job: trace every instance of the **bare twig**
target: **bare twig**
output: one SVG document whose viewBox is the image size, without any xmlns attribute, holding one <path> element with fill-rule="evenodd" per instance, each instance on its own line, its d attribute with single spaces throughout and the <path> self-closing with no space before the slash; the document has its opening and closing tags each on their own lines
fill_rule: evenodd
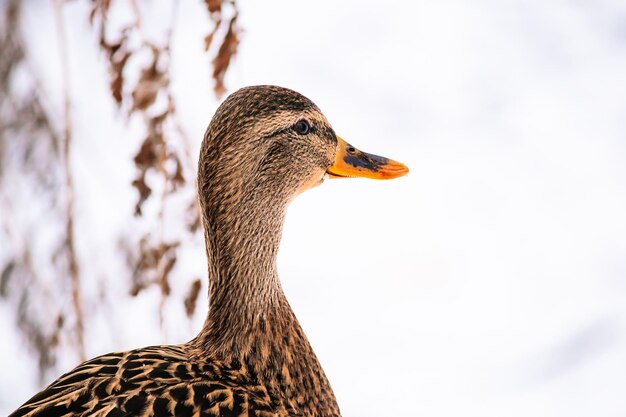
<svg viewBox="0 0 626 417">
<path fill-rule="evenodd" d="M 63 242 L 65 232 L 55 228 L 55 222 L 63 218 L 59 211 L 57 189 L 62 185 L 61 174 L 60 141 L 47 107 L 45 91 L 36 76 L 34 67 L 27 59 L 28 54 L 20 25 L 20 10 L 22 3 L 18 0 L 10 0 L 0 7 L 4 14 L 0 30 L 0 123 L 0 247 L 0 297 L 13 308 L 16 321 L 16 328 L 28 347 L 34 351 L 39 365 L 39 377 L 42 382 L 47 379 L 46 372 L 56 364 L 56 350 L 63 338 L 65 314 L 57 301 L 63 286 L 49 286 L 49 277 L 57 275 L 67 276 L 67 265 L 60 266 L 54 265 L 54 253 L 41 250 L 36 243 L 39 233 L 59 233 Z M 38 223 L 23 213 L 45 207 L 45 222 Z M 21 87 L 14 91 L 12 81 L 18 73 Z M 61 271 L 49 271 L 46 267 L 66 268 Z"/>
<path fill-rule="evenodd" d="M 55 17 L 58 41 L 60 46 L 60 55 L 62 68 L 63 96 L 63 111 L 64 123 L 62 141 L 63 165 L 64 169 L 66 198 L 65 215 L 65 229 L 66 239 L 65 246 L 71 286 L 72 303 L 74 310 L 76 323 L 75 327 L 78 350 L 81 360 L 86 360 L 84 340 L 84 319 L 81 296 L 80 275 L 79 265 L 75 249 L 74 238 L 75 233 L 74 222 L 74 185 L 71 166 L 70 154 L 72 142 L 72 123 L 70 83 L 70 73 L 68 61 L 67 41 L 62 13 L 62 0 L 54 0 Z"/>
</svg>

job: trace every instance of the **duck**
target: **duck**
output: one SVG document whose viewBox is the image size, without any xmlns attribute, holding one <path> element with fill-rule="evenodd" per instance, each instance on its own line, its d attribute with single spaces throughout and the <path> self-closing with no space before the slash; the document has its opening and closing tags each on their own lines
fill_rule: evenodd
<svg viewBox="0 0 626 417">
<path fill-rule="evenodd" d="M 409 173 L 406 165 L 390 159 L 360 151 L 339 137 L 316 105 L 303 95 L 283 87 L 262 85 L 241 88 L 225 99 L 210 121 L 201 145 L 197 177 L 197 187 L 204 231 L 209 283 L 209 307 L 205 323 L 197 336 L 185 344 L 154 346 L 102 355 L 83 363 L 60 377 L 13 412 L 9 417 L 120 417 L 124 416 L 229 417 L 249 416 L 266 417 L 300 416 L 305 417 L 337 417 L 341 415 L 333 390 L 282 289 L 277 272 L 276 259 L 287 207 L 296 196 L 330 178 L 394 179 Z"/>
</svg>

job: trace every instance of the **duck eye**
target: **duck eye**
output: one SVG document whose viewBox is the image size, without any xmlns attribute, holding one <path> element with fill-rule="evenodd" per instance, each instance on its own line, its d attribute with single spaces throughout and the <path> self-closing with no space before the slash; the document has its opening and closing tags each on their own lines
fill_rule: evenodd
<svg viewBox="0 0 626 417">
<path fill-rule="evenodd" d="M 304 120 L 299 120 L 293 127 L 296 132 L 301 135 L 305 135 L 310 132 L 311 127 L 308 121 Z"/>
</svg>

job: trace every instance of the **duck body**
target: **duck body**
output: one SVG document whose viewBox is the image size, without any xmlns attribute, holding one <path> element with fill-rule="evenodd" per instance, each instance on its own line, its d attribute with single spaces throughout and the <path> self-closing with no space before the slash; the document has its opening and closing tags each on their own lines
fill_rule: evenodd
<svg viewBox="0 0 626 417">
<path fill-rule="evenodd" d="M 292 199 L 305 190 L 321 183 L 328 177 L 363 177 L 387 179 L 404 175 L 409 169 L 394 161 L 361 152 L 337 137 L 320 110 L 307 98 L 291 90 L 273 86 L 246 87 L 232 94 L 220 105 L 207 129 L 201 148 L 198 169 L 198 190 L 205 236 L 209 281 L 209 307 L 206 322 L 197 337 L 185 344 L 168 346 L 155 346 L 119 353 L 112 353 L 89 360 L 58 379 L 15 411 L 10 417 L 115 417 L 119 416 L 176 417 L 298 416 L 307 417 L 340 417 L 340 411 L 331 387 L 282 290 L 276 268 L 276 260 L 286 209 Z"/>
<path fill-rule="evenodd" d="M 260 417 L 281 416 L 307 416 L 322 415 L 315 411 L 323 409 L 333 413 L 323 415 L 340 416 L 339 411 L 325 376 L 315 398 L 290 398 L 285 392 L 297 390 L 295 386 L 279 379 L 276 384 L 264 384 L 255 376 L 254 366 L 235 361 L 223 361 L 206 358 L 198 360 L 191 355 L 187 345 L 169 346 L 155 346 L 124 352 L 106 354 L 85 362 L 60 378 L 13 413 L 10 417 L 25 416 L 73 416 L 77 417 L 166 416 L 186 417 L 199 416 L 256 416 Z M 316 392 L 314 384 L 305 391 Z"/>
</svg>

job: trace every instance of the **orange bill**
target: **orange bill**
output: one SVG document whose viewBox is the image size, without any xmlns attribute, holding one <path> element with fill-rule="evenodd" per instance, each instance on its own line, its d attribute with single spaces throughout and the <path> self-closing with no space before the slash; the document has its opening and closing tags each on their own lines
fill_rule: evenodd
<svg viewBox="0 0 626 417">
<path fill-rule="evenodd" d="M 409 171 L 407 166 L 399 162 L 383 157 L 363 152 L 355 148 L 337 136 L 337 151 L 334 164 L 326 171 L 330 178 L 336 178 L 359 177 L 377 179 L 394 179 L 406 175 Z"/>
</svg>

